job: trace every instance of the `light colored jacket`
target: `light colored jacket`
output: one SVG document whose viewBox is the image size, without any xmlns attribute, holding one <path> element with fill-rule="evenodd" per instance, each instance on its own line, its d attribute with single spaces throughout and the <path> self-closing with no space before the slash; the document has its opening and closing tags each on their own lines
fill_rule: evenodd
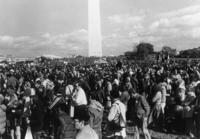
<svg viewBox="0 0 200 139">
<path fill-rule="evenodd" d="M 126 123 L 126 108 L 125 104 L 120 101 L 121 100 L 116 99 L 113 104 L 110 110 L 108 117 L 108 121 L 113 121 L 113 120 L 115 121 L 120 120 L 120 123 L 121 127 L 125 127 L 119 132 L 116 132 L 115 135 L 117 135 L 121 136 L 126 137 L 126 133 L 125 129 Z"/>
<path fill-rule="evenodd" d="M 74 91 L 72 98 L 75 104 L 75 106 L 86 105 L 87 105 L 87 100 L 85 92 L 80 86 L 79 89 Z"/>
<path fill-rule="evenodd" d="M 160 105 L 162 100 L 162 95 L 161 91 L 157 91 L 156 95 L 153 97 L 152 102 L 156 104 L 156 105 Z"/>
<path fill-rule="evenodd" d="M 101 137 L 101 126 L 103 118 L 103 110 L 104 110 L 103 106 L 99 102 L 95 100 L 91 100 L 91 102 L 89 106 L 88 105 L 88 109 L 90 117 L 90 123 L 89 121 L 90 126 L 94 129 L 99 136 L 100 139 Z"/>
</svg>

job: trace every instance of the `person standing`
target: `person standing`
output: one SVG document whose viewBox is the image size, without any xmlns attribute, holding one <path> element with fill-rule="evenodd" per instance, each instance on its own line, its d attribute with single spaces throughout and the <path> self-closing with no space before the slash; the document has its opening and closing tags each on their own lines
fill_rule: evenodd
<svg viewBox="0 0 200 139">
<path fill-rule="evenodd" d="M 71 100 L 72 100 L 72 105 L 74 108 L 74 114 L 77 109 L 75 109 L 79 106 L 83 106 L 87 105 L 88 102 L 87 101 L 86 95 L 84 90 L 83 90 L 79 84 L 78 80 L 77 82 L 76 80 L 74 84 L 74 90 L 73 88 Z M 73 117 L 73 113 L 72 116 L 70 117 Z"/>
<path fill-rule="evenodd" d="M 41 134 L 44 126 L 44 120 L 45 112 L 41 101 L 38 96 L 34 95 L 36 96 L 32 96 L 31 99 L 31 104 L 30 108 L 31 112 L 30 119 L 30 124 L 31 130 L 33 137 L 33 139 L 40 139 Z"/>
<path fill-rule="evenodd" d="M 163 83 L 159 83 L 157 86 L 157 90 L 155 95 L 152 100 L 152 102 L 154 105 L 150 113 L 149 119 L 148 120 L 148 124 L 151 124 L 152 121 L 153 128 L 154 127 L 160 130 L 164 130 L 164 116 L 166 101 L 166 89 Z"/>
<path fill-rule="evenodd" d="M 57 118 L 58 123 L 56 124 L 58 124 L 57 127 L 57 131 L 55 137 L 55 139 L 73 139 L 75 135 L 75 131 L 74 124 L 72 120 L 68 114 L 66 113 L 67 109 L 67 108 L 66 104 L 61 102 L 62 103 L 58 104 L 57 109 L 58 109 Z"/>
<path fill-rule="evenodd" d="M 2 137 L 5 132 L 6 124 L 6 107 L 3 103 L 4 99 L 4 97 L 1 93 L 0 96 L 0 139 L 4 139 Z"/>
<path fill-rule="evenodd" d="M 88 111 L 90 116 L 89 125 L 95 130 L 99 137 L 99 139 L 102 139 L 102 130 L 101 126 L 103 118 L 104 107 L 102 105 L 99 100 L 98 94 L 95 92 L 91 94 L 91 96 L 90 103 L 88 107 Z"/>
<path fill-rule="evenodd" d="M 108 116 L 108 120 L 110 123 L 110 128 L 112 132 L 111 139 L 122 139 L 126 137 L 126 128 L 125 130 L 126 122 L 126 108 L 125 104 L 120 101 L 120 93 L 118 89 L 119 88 L 115 88 L 111 93 L 111 98 L 113 99 L 113 103 L 109 112 Z"/>
<path fill-rule="evenodd" d="M 77 109 L 77 111 L 75 111 L 74 119 L 75 121 L 75 127 L 77 130 L 78 131 L 76 136 L 75 139 L 99 139 L 99 138 L 96 132 L 90 127 L 89 122 L 90 117 L 87 109 L 86 106 L 78 106 Z"/>
<path fill-rule="evenodd" d="M 148 124 L 147 126 L 147 121 L 150 111 L 150 107 L 145 97 L 136 92 L 134 92 L 132 93 L 133 101 L 134 113 L 133 117 L 134 115 L 133 121 L 135 128 L 135 130 L 134 139 L 138 139 L 140 138 L 139 133 L 139 129 L 137 128 L 141 128 L 142 131 L 144 135 L 145 139 L 151 139 L 150 133 L 149 132 L 147 128 Z"/>
<path fill-rule="evenodd" d="M 196 96 L 197 96 L 195 101 L 195 105 L 194 110 L 195 108 L 194 113 L 194 119 L 196 126 L 196 133 L 197 131 L 196 136 L 198 138 L 200 138 L 200 83 L 196 86 L 195 90 Z"/>
</svg>

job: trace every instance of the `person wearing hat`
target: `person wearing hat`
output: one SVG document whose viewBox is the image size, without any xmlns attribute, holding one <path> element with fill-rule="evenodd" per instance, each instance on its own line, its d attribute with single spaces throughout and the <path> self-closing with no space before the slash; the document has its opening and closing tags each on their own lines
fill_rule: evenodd
<svg viewBox="0 0 200 139">
<path fill-rule="evenodd" d="M 4 99 L 4 97 L 1 93 L 0 96 L 0 139 L 2 139 L 2 135 L 5 133 L 6 125 L 6 107 L 3 103 Z"/>
<path fill-rule="evenodd" d="M 77 109 L 77 111 L 75 111 L 74 119 L 75 123 L 75 127 L 77 130 L 78 131 L 76 137 L 74 138 L 79 139 L 99 139 L 99 138 L 96 132 L 90 127 L 89 122 L 90 117 L 86 106 L 78 106 Z"/>
</svg>

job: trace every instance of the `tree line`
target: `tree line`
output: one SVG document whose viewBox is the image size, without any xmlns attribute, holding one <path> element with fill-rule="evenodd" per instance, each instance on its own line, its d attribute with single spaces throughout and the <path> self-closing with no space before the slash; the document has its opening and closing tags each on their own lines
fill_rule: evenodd
<svg viewBox="0 0 200 139">
<path fill-rule="evenodd" d="M 128 59 L 142 60 L 149 59 L 151 57 L 155 57 L 160 54 L 163 55 L 171 57 L 182 58 L 200 58 L 200 47 L 191 49 L 183 50 L 178 53 L 177 50 L 169 46 L 163 46 L 161 50 L 159 51 L 154 51 L 154 45 L 153 45 L 150 43 L 144 42 L 140 42 L 142 43 L 137 44 L 132 51 L 128 51 L 124 53 L 124 56 Z"/>
</svg>

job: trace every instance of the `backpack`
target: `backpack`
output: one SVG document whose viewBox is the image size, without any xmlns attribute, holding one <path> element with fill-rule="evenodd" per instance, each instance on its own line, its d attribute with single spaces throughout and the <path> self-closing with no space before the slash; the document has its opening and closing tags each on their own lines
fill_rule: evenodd
<svg viewBox="0 0 200 139">
<path fill-rule="evenodd" d="M 110 130 L 113 132 L 120 132 L 121 131 L 123 127 L 122 127 L 120 122 L 121 120 L 121 111 L 120 109 L 120 113 L 118 117 L 120 119 L 114 120 L 112 120 L 109 124 Z M 120 108 L 118 103 L 116 103 L 119 108 Z"/>
</svg>

